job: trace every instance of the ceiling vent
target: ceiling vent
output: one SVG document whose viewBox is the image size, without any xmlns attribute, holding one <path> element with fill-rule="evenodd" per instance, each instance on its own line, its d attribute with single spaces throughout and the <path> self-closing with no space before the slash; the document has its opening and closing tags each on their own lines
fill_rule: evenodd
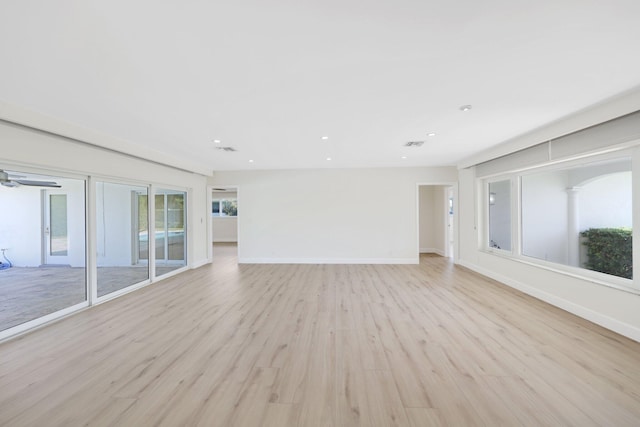
<svg viewBox="0 0 640 427">
<path fill-rule="evenodd" d="M 406 143 L 405 142 L 404 146 L 409 147 L 419 147 L 423 145 L 424 143 L 424 141 L 410 141 Z"/>
<path fill-rule="evenodd" d="M 223 147 L 216 147 L 216 149 L 221 150 L 228 152 L 234 152 L 238 151 L 234 148 L 229 146 L 225 146 Z"/>
</svg>

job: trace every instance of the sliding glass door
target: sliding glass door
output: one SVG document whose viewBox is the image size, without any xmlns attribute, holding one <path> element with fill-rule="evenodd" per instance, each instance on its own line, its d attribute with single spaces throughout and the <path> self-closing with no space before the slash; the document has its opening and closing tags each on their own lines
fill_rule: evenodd
<svg viewBox="0 0 640 427">
<path fill-rule="evenodd" d="M 93 207 L 87 206 L 86 184 L 89 180 L 0 168 L 0 269 L 0 339 L 41 324 L 97 302 L 122 294 L 129 288 L 148 283 L 154 279 L 187 266 L 187 191 L 157 188 L 152 194 L 149 186 L 91 180 L 91 199 L 96 201 Z M 87 240 L 86 212 L 92 212 L 91 235 Z M 93 260 L 95 274 L 87 275 L 87 256 Z M 87 242 L 91 245 L 91 254 L 87 255 Z"/>
<path fill-rule="evenodd" d="M 148 191 L 146 187 L 131 185 L 102 182 L 97 182 L 96 186 L 97 282 L 97 296 L 100 297 L 149 280 L 148 247 L 148 222 L 147 197 Z"/>
<path fill-rule="evenodd" d="M 0 298 L 0 338 L 6 335 L 1 332 L 12 328 L 25 329 L 39 322 L 63 315 L 78 307 L 88 304 L 86 274 L 85 225 L 85 180 L 3 169 L 6 179 L 0 187 Z"/>
<path fill-rule="evenodd" d="M 166 189 L 158 189 L 154 197 L 155 205 L 155 254 L 156 276 L 160 276 L 174 270 L 184 267 L 186 262 L 186 192 Z"/>
</svg>

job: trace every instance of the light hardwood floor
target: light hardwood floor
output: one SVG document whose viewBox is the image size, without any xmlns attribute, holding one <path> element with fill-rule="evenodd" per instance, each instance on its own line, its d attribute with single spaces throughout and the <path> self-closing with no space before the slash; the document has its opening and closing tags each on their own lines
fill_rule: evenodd
<svg viewBox="0 0 640 427">
<path fill-rule="evenodd" d="M 216 247 L 216 263 L 171 278 L 0 345 L 0 426 L 353 426 L 505 425 L 640 426 L 640 343 L 636 343 L 450 263 L 446 258 L 424 256 L 419 266 L 343 265 L 236 265 L 230 246 Z"/>
</svg>

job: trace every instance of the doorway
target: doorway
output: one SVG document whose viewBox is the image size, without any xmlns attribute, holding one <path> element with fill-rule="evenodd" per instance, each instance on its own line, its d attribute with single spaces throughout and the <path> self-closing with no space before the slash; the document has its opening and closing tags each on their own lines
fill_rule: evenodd
<svg viewBox="0 0 640 427">
<path fill-rule="evenodd" d="M 47 265 L 69 265 L 71 257 L 70 255 L 69 236 L 68 206 L 68 195 L 65 191 L 47 190 L 42 190 L 43 208 L 43 224 L 42 228 L 43 232 L 43 257 L 42 264 Z"/>
<path fill-rule="evenodd" d="M 430 254 L 453 258 L 455 254 L 455 222 L 454 218 L 455 202 L 455 190 L 453 185 L 439 184 L 418 184 L 418 244 L 419 254 Z"/>
<path fill-rule="evenodd" d="M 219 186 L 211 188 L 211 217 L 210 221 L 212 256 L 214 258 L 227 257 L 237 257 L 239 237 L 239 214 L 241 210 L 239 202 L 239 191 L 238 187 L 232 186 Z"/>
</svg>

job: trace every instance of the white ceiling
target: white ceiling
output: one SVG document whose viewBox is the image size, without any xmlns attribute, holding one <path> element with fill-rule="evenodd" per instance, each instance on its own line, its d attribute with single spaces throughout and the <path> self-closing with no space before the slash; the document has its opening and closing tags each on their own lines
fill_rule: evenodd
<svg viewBox="0 0 640 427">
<path fill-rule="evenodd" d="M 468 156 L 612 96 L 638 87 L 640 80 L 640 0 L 440 0 L 346 0 L 298 1 L 133 0 L 87 1 L 3 0 L 0 5 L 0 101 L 41 113 L 142 146 L 184 158 L 212 170 L 337 167 L 377 167 L 453 165 Z M 215 150 L 214 138 L 239 151 L 231 153 Z M 426 140 L 421 148 L 402 147 L 409 140 Z M 459 111 L 463 104 L 473 104 L 471 112 Z"/>
</svg>

